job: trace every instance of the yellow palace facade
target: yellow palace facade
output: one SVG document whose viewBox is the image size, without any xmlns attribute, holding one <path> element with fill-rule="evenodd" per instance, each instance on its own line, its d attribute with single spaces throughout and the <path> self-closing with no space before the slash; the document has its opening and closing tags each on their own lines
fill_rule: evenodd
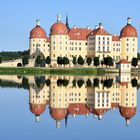
<svg viewBox="0 0 140 140">
<path fill-rule="evenodd" d="M 99 57 L 100 61 L 102 61 L 104 57 L 110 56 L 113 58 L 114 62 L 115 63 L 123 59 L 124 59 L 131 62 L 132 58 L 137 57 L 138 41 L 138 34 L 136 29 L 131 23 L 131 18 L 127 18 L 127 23 L 122 29 L 120 32 L 120 35 L 113 35 L 107 31 L 105 29 L 102 23 L 98 23 L 100 24 L 94 28 L 96 29 L 90 29 L 89 27 L 83 28 L 79 28 L 75 26 L 72 28 L 69 27 L 68 18 L 66 20 L 66 24 L 65 24 L 61 21 L 61 17 L 59 14 L 57 17 L 57 21 L 51 26 L 49 36 L 47 36 L 45 30 L 40 26 L 40 22 L 38 19 L 36 22 L 36 27 L 31 30 L 30 35 L 29 42 L 30 54 L 30 58 L 34 62 L 38 55 L 42 58 L 47 58 L 45 57 L 50 56 L 51 60 L 51 64 L 50 66 L 54 67 L 58 66 L 57 62 L 57 58 L 60 57 L 67 57 L 70 61 L 70 67 L 74 66 L 73 65 L 72 63 L 73 57 L 77 57 L 82 56 L 82 58 L 86 60 L 87 57 L 92 57 L 90 58 Z"/>
</svg>

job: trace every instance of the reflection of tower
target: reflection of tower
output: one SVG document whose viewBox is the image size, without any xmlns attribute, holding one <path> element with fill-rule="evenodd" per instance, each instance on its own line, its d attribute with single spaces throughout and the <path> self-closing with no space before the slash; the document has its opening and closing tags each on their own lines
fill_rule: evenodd
<svg viewBox="0 0 140 140">
<path fill-rule="evenodd" d="M 35 114 L 36 118 L 36 120 L 38 123 L 40 119 L 39 116 L 45 111 L 46 107 L 47 103 L 48 105 L 49 91 L 49 87 L 48 87 L 45 85 L 41 87 L 37 87 L 35 84 L 31 84 L 33 85 L 30 85 L 29 91 L 30 97 L 29 95 L 30 109 L 33 114 Z"/>
<path fill-rule="evenodd" d="M 66 115 L 67 117 L 68 111 L 67 113 L 68 103 L 68 93 L 67 95 L 68 90 L 67 87 L 61 86 L 57 86 L 56 81 L 57 80 L 56 77 L 53 77 L 51 80 L 50 96 L 50 114 L 53 119 L 56 120 L 56 127 L 59 128 L 60 128 L 61 122 L 61 120 L 65 119 Z"/>
<path fill-rule="evenodd" d="M 124 83 L 122 80 L 120 83 L 121 99 L 120 106 L 119 104 L 120 113 L 126 120 L 126 124 L 127 126 L 130 125 L 130 119 L 136 114 L 137 98 L 137 89 L 136 87 L 132 87 L 131 83 L 130 82 L 126 82 L 126 77 Z"/>
</svg>

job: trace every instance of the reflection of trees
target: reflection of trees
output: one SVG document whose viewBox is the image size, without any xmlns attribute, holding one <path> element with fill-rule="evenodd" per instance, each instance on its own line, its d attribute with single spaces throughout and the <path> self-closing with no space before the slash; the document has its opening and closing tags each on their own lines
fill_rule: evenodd
<svg viewBox="0 0 140 140">
<path fill-rule="evenodd" d="M 57 82 L 57 86 L 61 87 L 62 86 L 67 87 L 69 83 L 69 80 L 65 79 L 58 79 Z"/>
<path fill-rule="evenodd" d="M 95 81 L 93 83 L 94 87 L 99 87 L 99 80 L 100 79 L 96 78 L 92 81 Z"/>
<path fill-rule="evenodd" d="M 22 80 L 22 84 L 23 88 L 28 89 L 29 89 L 29 83 L 27 78 L 23 77 Z"/>
<path fill-rule="evenodd" d="M 132 87 L 137 87 L 138 86 L 138 82 L 136 78 L 133 78 L 131 81 Z"/>
<path fill-rule="evenodd" d="M 84 81 L 85 80 L 81 79 L 77 81 L 77 84 L 80 89 L 83 85 L 84 83 Z"/>
<path fill-rule="evenodd" d="M 113 83 L 113 79 L 107 79 L 103 81 L 103 86 L 109 88 L 111 88 Z"/>
<path fill-rule="evenodd" d="M 51 80 L 49 79 L 46 80 L 46 85 L 49 86 L 51 85 Z"/>
<path fill-rule="evenodd" d="M 77 88 L 76 87 L 76 82 L 75 78 L 72 82 L 73 87 Z"/>
<path fill-rule="evenodd" d="M 86 82 L 86 86 L 89 87 L 93 86 L 92 85 L 92 83 L 90 79 L 89 78 Z"/>
<path fill-rule="evenodd" d="M 22 79 L 22 83 L 17 83 L 13 81 L 1 80 L 0 78 L 0 87 L 4 87 L 15 88 L 20 88 L 29 89 L 29 87 L 28 82 L 25 82 L 25 78 L 23 81 Z"/>
<path fill-rule="evenodd" d="M 38 88 L 40 88 L 44 87 L 45 81 L 45 76 L 38 76 L 40 77 L 35 77 L 35 82 Z"/>
</svg>

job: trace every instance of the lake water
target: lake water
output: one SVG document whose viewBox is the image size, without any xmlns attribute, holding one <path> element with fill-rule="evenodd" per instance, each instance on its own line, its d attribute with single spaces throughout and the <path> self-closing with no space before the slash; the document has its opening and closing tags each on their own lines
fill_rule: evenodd
<svg viewBox="0 0 140 140">
<path fill-rule="evenodd" d="M 0 140 L 32 140 L 41 140 L 52 139 L 50 140 L 60 139 L 77 140 L 75 139 L 83 140 L 88 139 L 107 140 L 133 140 L 140 140 L 140 108 L 139 101 L 140 103 L 139 86 L 139 76 L 135 76 L 128 74 L 122 74 L 120 75 L 94 76 L 23 76 L 0 76 Z"/>
</svg>

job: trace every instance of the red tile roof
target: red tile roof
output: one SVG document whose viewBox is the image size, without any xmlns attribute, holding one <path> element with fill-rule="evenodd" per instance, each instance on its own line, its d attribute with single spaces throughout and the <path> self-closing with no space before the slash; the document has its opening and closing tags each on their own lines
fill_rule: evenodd
<svg viewBox="0 0 140 140">
<path fill-rule="evenodd" d="M 116 35 L 112 36 L 112 41 L 120 41 L 120 37 Z"/>
<path fill-rule="evenodd" d="M 87 37 L 88 35 L 92 30 L 84 28 L 72 28 L 69 32 L 70 41 L 71 40 L 87 40 Z"/>
<path fill-rule="evenodd" d="M 119 103 L 111 103 L 111 107 L 114 108 L 118 108 L 119 107 Z"/>
<path fill-rule="evenodd" d="M 112 35 L 105 30 L 101 28 L 97 28 L 99 29 L 95 29 L 89 34 L 92 35 L 103 35 L 110 36 Z"/>
<path fill-rule="evenodd" d="M 89 109 L 87 108 L 86 104 L 78 103 L 76 104 L 70 104 L 68 108 L 68 110 L 70 114 L 81 115 L 85 115 L 90 113 Z"/>
<path fill-rule="evenodd" d="M 129 82 L 120 82 L 118 83 L 122 86 L 128 85 Z"/>
<path fill-rule="evenodd" d="M 129 64 L 130 62 L 124 59 L 123 59 L 119 61 L 118 64 Z"/>
</svg>

